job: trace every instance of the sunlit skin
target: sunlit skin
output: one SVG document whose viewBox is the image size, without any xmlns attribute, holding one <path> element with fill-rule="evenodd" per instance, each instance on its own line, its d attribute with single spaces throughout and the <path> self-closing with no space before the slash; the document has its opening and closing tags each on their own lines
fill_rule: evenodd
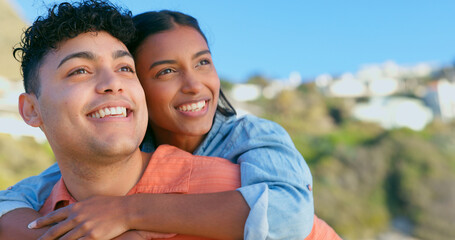
<svg viewBox="0 0 455 240">
<path fill-rule="evenodd" d="M 86 196 L 91 196 L 90 189 L 79 192 L 77 187 L 72 185 L 78 178 L 94 180 L 91 173 L 100 167 L 115 166 L 117 160 L 119 166 L 125 164 L 126 159 L 130 159 L 134 156 L 141 158 L 141 154 L 138 147 L 144 135 L 147 122 L 147 113 L 144 93 L 135 73 L 134 60 L 123 43 L 105 32 L 85 33 L 61 43 L 56 50 L 52 50 L 44 57 L 39 72 L 41 90 L 38 98 L 32 94 L 23 94 L 20 98 L 20 109 L 25 121 L 33 126 L 41 128 L 47 137 L 62 171 L 66 173 L 65 180 L 71 192 L 81 200 Z M 93 118 L 91 114 L 110 107 L 120 107 L 126 109 L 126 116 L 115 117 Z"/>
<path fill-rule="evenodd" d="M 201 34 L 191 27 L 177 26 L 172 29 L 150 36 L 140 45 L 136 59 L 137 73 L 146 94 L 150 123 L 157 140 L 157 144 L 170 144 L 192 153 L 211 128 L 218 101 L 220 84 L 208 46 Z M 198 103 L 205 106 L 200 108 L 196 107 L 196 111 L 186 110 L 187 106 Z"/>
<path fill-rule="evenodd" d="M 50 142 L 54 151 L 66 151 L 81 159 L 88 159 L 92 168 L 84 168 L 84 173 L 94 172 L 90 181 L 81 181 L 74 172 L 79 170 L 68 171 L 72 166 L 60 166 L 65 185 L 75 198 L 82 201 L 60 209 L 35 221 L 31 226 L 38 231 L 30 233 L 43 239 L 55 239 L 63 235 L 68 239 L 77 239 L 90 233 L 97 232 L 95 239 L 111 238 L 132 229 L 203 236 L 218 239 L 239 239 L 243 237 L 243 228 L 250 209 L 239 191 L 202 194 L 136 194 L 126 197 L 112 197 L 125 195 L 143 173 L 137 171 L 147 165 L 145 153 L 140 153 L 138 146 L 144 135 L 147 121 L 144 92 L 136 78 L 130 75 L 129 67 L 122 67 L 111 54 L 119 51 L 118 43 L 113 45 L 112 39 L 99 42 L 93 37 L 83 35 L 84 44 L 65 49 L 66 45 L 81 37 L 64 42 L 59 51 L 68 50 L 67 54 L 61 56 L 56 52 L 56 62 L 45 58 L 45 63 L 56 69 L 62 60 L 72 54 L 71 49 L 86 49 L 96 56 L 103 54 L 87 62 L 86 57 L 67 60 L 60 67 L 73 61 L 85 63 L 67 68 L 66 74 L 58 75 L 59 70 L 45 73 L 54 85 L 37 99 L 32 96 L 23 95 L 23 101 L 29 101 L 37 106 L 38 119 L 45 119 L 50 124 L 42 124 L 46 121 L 25 121 L 32 125 L 41 127 L 48 138 L 53 138 L 55 142 Z M 143 45 L 145 54 L 138 57 L 148 60 L 136 65 L 142 68 L 143 86 L 147 91 L 150 111 L 156 112 L 149 119 L 159 144 L 168 143 L 192 153 L 211 128 L 218 101 L 219 82 L 208 47 L 201 35 L 191 28 L 183 27 L 151 36 Z M 131 108 L 125 120 L 112 119 L 106 120 L 90 117 L 97 109 L 117 100 Z M 17 222 L 32 221 L 34 215 L 28 211 L 9 215 L 2 230 Z M 106 168 L 106 164 L 119 154 L 117 165 L 125 168 Z M 38 109 L 55 101 L 56 108 L 45 112 Z M 142 166 L 127 163 L 142 156 Z M 128 231 L 122 239 L 134 239 L 135 232 Z M 66 160 L 69 164 L 79 168 L 84 163 Z M 52 227 L 41 232 L 39 228 L 50 225 Z M 89 76 L 98 74 L 99 81 Z M 94 197 L 84 200 L 87 196 L 105 195 Z M 58 129 L 50 129 L 53 123 Z M 45 93 L 50 96 L 41 99 Z M 192 103 L 200 105 L 193 108 Z M 142 98 L 143 107 L 139 107 Z M 122 56 L 130 61 L 130 57 Z M 69 90 L 59 90 L 65 87 Z"/>
</svg>

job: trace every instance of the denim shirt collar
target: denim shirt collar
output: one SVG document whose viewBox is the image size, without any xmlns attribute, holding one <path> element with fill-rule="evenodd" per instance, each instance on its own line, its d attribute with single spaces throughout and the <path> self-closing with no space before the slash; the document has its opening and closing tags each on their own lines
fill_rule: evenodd
<svg viewBox="0 0 455 240">
<path fill-rule="evenodd" d="M 230 116 L 225 116 L 218 111 L 216 111 L 214 119 L 212 126 L 204 140 L 202 142 L 196 149 L 193 153 L 194 155 L 198 155 L 205 156 L 205 150 L 215 137 L 220 131 L 222 127 L 223 123 L 227 121 L 232 118 L 236 118 L 236 115 Z M 146 152 L 154 152 L 156 149 L 154 141 L 154 137 L 151 129 L 149 128 L 148 128 L 145 136 L 143 141 L 141 145 L 141 151 Z"/>
</svg>

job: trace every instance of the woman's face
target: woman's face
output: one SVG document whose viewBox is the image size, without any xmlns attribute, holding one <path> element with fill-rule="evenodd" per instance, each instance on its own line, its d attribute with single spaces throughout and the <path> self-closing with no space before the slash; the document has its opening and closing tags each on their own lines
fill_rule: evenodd
<svg viewBox="0 0 455 240">
<path fill-rule="evenodd" d="M 149 36 L 141 45 L 136 56 L 136 63 L 137 73 L 146 95 L 150 124 L 159 143 L 163 139 L 187 136 L 203 136 L 210 130 L 217 105 L 219 94 L 220 82 L 214 66 L 208 46 L 201 34 L 193 28 L 184 26 L 177 26 L 173 29 Z"/>
</svg>

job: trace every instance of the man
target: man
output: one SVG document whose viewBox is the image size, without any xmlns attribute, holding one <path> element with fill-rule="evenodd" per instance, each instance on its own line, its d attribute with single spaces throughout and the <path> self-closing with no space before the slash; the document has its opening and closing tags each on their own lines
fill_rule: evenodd
<svg viewBox="0 0 455 240">
<path fill-rule="evenodd" d="M 78 208 L 97 206 L 90 217 L 56 214 L 54 220 L 59 223 L 48 230 L 46 228 L 26 230 L 25 226 L 16 223 L 30 222 L 36 218 L 36 214 L 31 217 L 29 209 L 24 209 L 23 219 L 6 220 L 8 213 L 0 219 L 0 232 L 2 239 L 35 239 L 45 233 L 44 239 L 64 238 L 111 239 L 131 229 L 189 234 L 215 238 L 242 238 L 244 225 L 249 211 L 247 204 L 239 205 L 229 201 L 229 194 L 195 194 L 191 195 L 173 194 L 148 194 L 147 198 L 142 194 L 133 195 L 128 199 L 129 205 L 115 212 L 111 209 L 126 202 L 124 198 L 103 197 L 90 198 L 97 195 L 110 196 L 125 196 L 140 183 L 150 161 L 151 155 L 140 151 L 139 146 L 146 130 L 147 116 L 144 93 L 134 71 L 134 60 L 125 45 L 132 38 L 134 29 L 129 13 L 121 13 L 115 8 L 105 2 L 91 1 L 72 5 L 65 2 L 51 9 L 47 18 L 40 18 L 26 31 L 21 48 L 16 49 L 14 53 L 22 53 L 22 67 L 26 92 L 20 96 L 19 105 L 20 113 L 26 123 L 35 127 L 40 127 L 45 134 L 53 150 L 62 174 L 62 178 L 44 208 L 48 212 L 60 207 L 61 201 L 52 202 L 53 197 L 64 199 L 56 194 L 66 192 L 75 201 L 86 201 L 74 204 L 68 211 L 77 212 Z M 7 228 L 23 228 L 23 236 L 8 236 Z M 113 211 L 108 219 L 97 219 L 94 211 Z M 146 211 L 127 211 L 147 202 Z"/>
</svg>

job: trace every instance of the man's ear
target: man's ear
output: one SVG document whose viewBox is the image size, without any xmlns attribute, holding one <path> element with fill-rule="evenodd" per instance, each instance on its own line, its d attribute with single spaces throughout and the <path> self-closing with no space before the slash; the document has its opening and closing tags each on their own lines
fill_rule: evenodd
<svg viewBox="0 0 455 240">
<path fill-rule="evenodd" d="M 22 93 L 19 97 L 19 112 L 24 121 L 29 125 L 35 127 L 40 127 L 42 124 L 42 120 L 39 112 L 39 108 L 37 98 L 34 94 Z"/>
</svg>

